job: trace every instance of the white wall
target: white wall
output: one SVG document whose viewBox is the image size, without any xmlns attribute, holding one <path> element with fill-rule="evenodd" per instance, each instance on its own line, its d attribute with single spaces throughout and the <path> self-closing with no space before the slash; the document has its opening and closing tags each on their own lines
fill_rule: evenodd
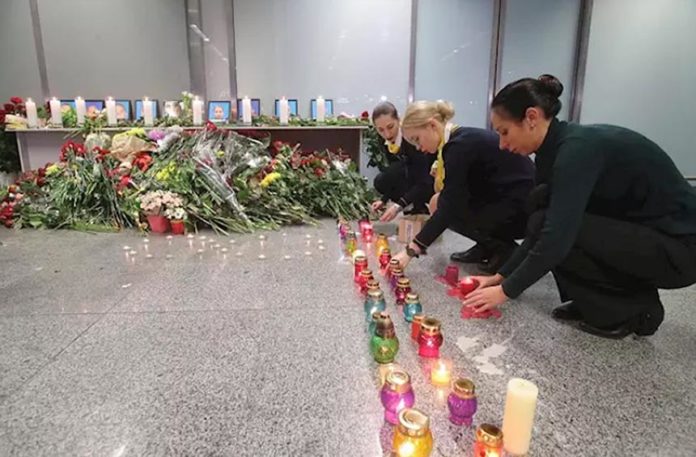
<svg viewBox="0 0 696 457">
<path fill-rule="evenodd" d="M 383 95 L 403 109 L 407 98 L 411 0 L 234 0 L 237 75 L 239 96 L 261 97 L 262 113 L 273 114 L 274 99 L 282 96 L 299 99 L 299 115 L 309 117 L 310 100 L 320 95 L 334 100 L 336 115 L 342 111 L 358 115 L 364 110 L 370 111 Z"/>
<path fill-rule="evenodd" d="M 611 123 L 634 129 L 658 143 L 673 159 L 682 172 L 688 176 L 696 176 L 696 153 L 694 149 L 693 132 L 696 127 L 696 51 L 694 47 L 696 40 L 696 0 L 602 0 L 594 2 L 581 119 L 582 123 Z"/>
<path fill-rule="evenodd" d="M 2 0 L 0 7 L 0 104 L 6 102 L 11 96 L 30 97 L 36 100 L 41 100 L 41 86 L 35 49 L 29 5 L 28 0 Z"/>
</svg>

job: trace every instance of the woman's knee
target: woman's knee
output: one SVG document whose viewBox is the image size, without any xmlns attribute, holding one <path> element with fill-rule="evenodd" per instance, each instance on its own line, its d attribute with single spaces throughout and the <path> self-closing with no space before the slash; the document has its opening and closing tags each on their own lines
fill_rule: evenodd
<svg viewBox="0 0 696 457">
<path fill-rule="evenodd" d="M 428 206 L 429 211 L 431 215 L 434 214 L 438 207 L 439 197 L 440 193 L 435 193 L 431 198 L 429 203 Z"/>
</svg>

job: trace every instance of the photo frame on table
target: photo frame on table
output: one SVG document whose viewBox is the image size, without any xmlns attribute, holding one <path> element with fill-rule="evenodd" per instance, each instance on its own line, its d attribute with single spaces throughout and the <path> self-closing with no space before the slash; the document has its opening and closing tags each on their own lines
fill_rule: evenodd
<svg viewBox="0 0 696 457">
<path fill-rule="evenodd" d="M 116 110 L 116 114 L 117 120 L 130 120 L 132 115 L 131 102 L 130 100 L 122 99 L 115 99 Z"/>
<path fill-rule="evenodd" d="M 135 101 L 135 116 L 134 120 L 141 120 L 143 117 L 143 101 L 144 100 L 140 99 Z M 159 101 L 155 99 L 148 100 L 153 103 L 154 108 L 153 117 L 155 119 L 159 117 Z"/>
<path fill-rule="evenodd" d="M 86 112 L 87 116 L 95 116 L 103 110 L 105 106 L 105 102 L 102 100 L 85 100 Z"/>
<path fill-rule="evenodd" d="M 164 117 L 170 117 L 177 118 L 181 116 L 182 112 L 181 105 L 178 100 L 172 101 L 164 101 Z"/>
<path fill-rule="evenodd" d="M 251 99 L 252 117 L 256 117 L 260 115 L 261 111 L 261 104 L 260 99 L 256 98 Z M 242 99 L 237 99 L 237 117 L 241 119 L 242 115 Z"/>
<path fill-rule="evenodd" d="M 325 117 L 333 117 L 334 113 L 333 100 L 331 99 L 325 99 Z M 316 99 L 311 99 L 310 108 L 310 119 L 316 119 Z"/>
<path fill-rule="evenodd" d="M 214 123 L 227 123 L 231 120 L 232 102 L 228 100 L 209 100 L 208 103 L 208 120 Z"/>
<path fill-rule="evenodd" d="M 61 99 L 60 101 L 61 111 L 64 112 L 68 110 L 69 109 L 76 111 L 76 105 L 75 100 L 69 99 Z"/>
<path fill-rule="evenodd" d="M 289 115 L 292 116 L 298 116 L 298 100 L 296 99 L 288 99 Z M 275 104 L 274 113 L 275 117 L 280 117 L 279 108 L 279 99 L 275 99 Z"/>
</svg>

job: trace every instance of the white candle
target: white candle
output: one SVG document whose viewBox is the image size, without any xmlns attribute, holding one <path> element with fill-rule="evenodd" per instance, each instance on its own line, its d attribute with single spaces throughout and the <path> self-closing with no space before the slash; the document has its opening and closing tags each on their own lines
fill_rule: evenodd
<svg viewBox="0 0 696 457">
<path fill-rule="evenodd" d="M 80 125 L 84 124 L 84 121 L 86 113 L 86 105 L 85 100 L 81 97 L 78 96 L 75 100 L 75 102 L 77 121 L 78 125 Z"/>
<path fill-rule="evenodd" d="M 112 97 L 109 97 L 106 101 L 107 120 L 107 124 L 111 126 L 117 125 L 116 104 Z"/>
<path fill-rule="evenodd" d="M 504 447 L 507 452 L 514 456 L 521 456 L 526 454 L 529 449 L 531 438 L 538 393 L 538 389 L 536 385 L 529 381 L 518 378 L 513 378 L 508 383 L 503 422 L 502 428 L 504 439 Z"/>
<path fill-rule="evenodd" d="M 289 107 L 288 100 L 284 97 L 282 97 L 279 102 L 279 121 L 281 125 L 287 125 L 289 121 Z"/>
<path fill-rule="evenodd" d="M 26 101 L 25 106 L 27 115 L 27 119 L 28 127 L 34 128 L 38 126 L 38 121 L 37 108 L 35 102 L 34 103 L 30 97 Z"/>
<path fill-rule="evenodd" d="M 146 96 L 142 103 L 142 110 L 144 125 L 148 126 L 152 126 L 154 123 L 154 118 L 153 114 L 154 110 L 154 102 L 150 101 Z"/>
<path fill-rule="evenodd" d="M 251 99 L 247 96 L 245 96 L 242 101 L 242 119 L 244 124 L 251 124 L 252 120 Z"/>
<path fill-rule="evenodd" d="M 50 100 L 49 107 L 50 105 L 51 123 L 55 126 L 62 127 L 62 115 L 61 110 L 60 101 L 54 97 Z"/>
<path fill-rule="evenodd" d="M 203 125 L 203 101 L 196 96 L 192 102 L 193 124 L 196 125 Z"/>
<path fill-rule="evenodd" d="M 325 104 L 325 100 L 320 96 L 319 96 L 316 101 L 316 118 L 317 122 L 324 122 L 325 118 L 326 109 Z"/>
</svg>

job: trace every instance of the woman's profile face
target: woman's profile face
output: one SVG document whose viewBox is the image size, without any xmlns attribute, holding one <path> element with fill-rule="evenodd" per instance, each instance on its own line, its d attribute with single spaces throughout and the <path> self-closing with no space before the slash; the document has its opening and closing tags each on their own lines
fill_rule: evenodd
<svg viewBox="0 0 696 457">
<path fill-rule="evenodd" d="M 410 143 L 414 145 L 420 152 L 431 154 L 437 153 L 441 139 L 439 135 L 435 121 L 432 121 L 425 125 L 426 126 L 411 128 L 404 128 L 403 131 L 404 138 Z"/>
<path fill-rule="evenodd" d="M 398 135 L 399 129 L 399 119 L 388 115 L 384 114 L 375 119 L 374 124 L 377 131 L 380 136 L 387 141 L 391 142 L 395 141 Z"/>
<path fill-rule="evenodd" d="M 540 145 L 536 136 L 532 130 L 529 119 L 526 117 L 521 121 L 517 121 L 503 116 L 494 109 L 491 115 L 492 128 L 499 134 L 499 148 L 513 153 L 526 156 L 535 152 Z"/>
</svg>

